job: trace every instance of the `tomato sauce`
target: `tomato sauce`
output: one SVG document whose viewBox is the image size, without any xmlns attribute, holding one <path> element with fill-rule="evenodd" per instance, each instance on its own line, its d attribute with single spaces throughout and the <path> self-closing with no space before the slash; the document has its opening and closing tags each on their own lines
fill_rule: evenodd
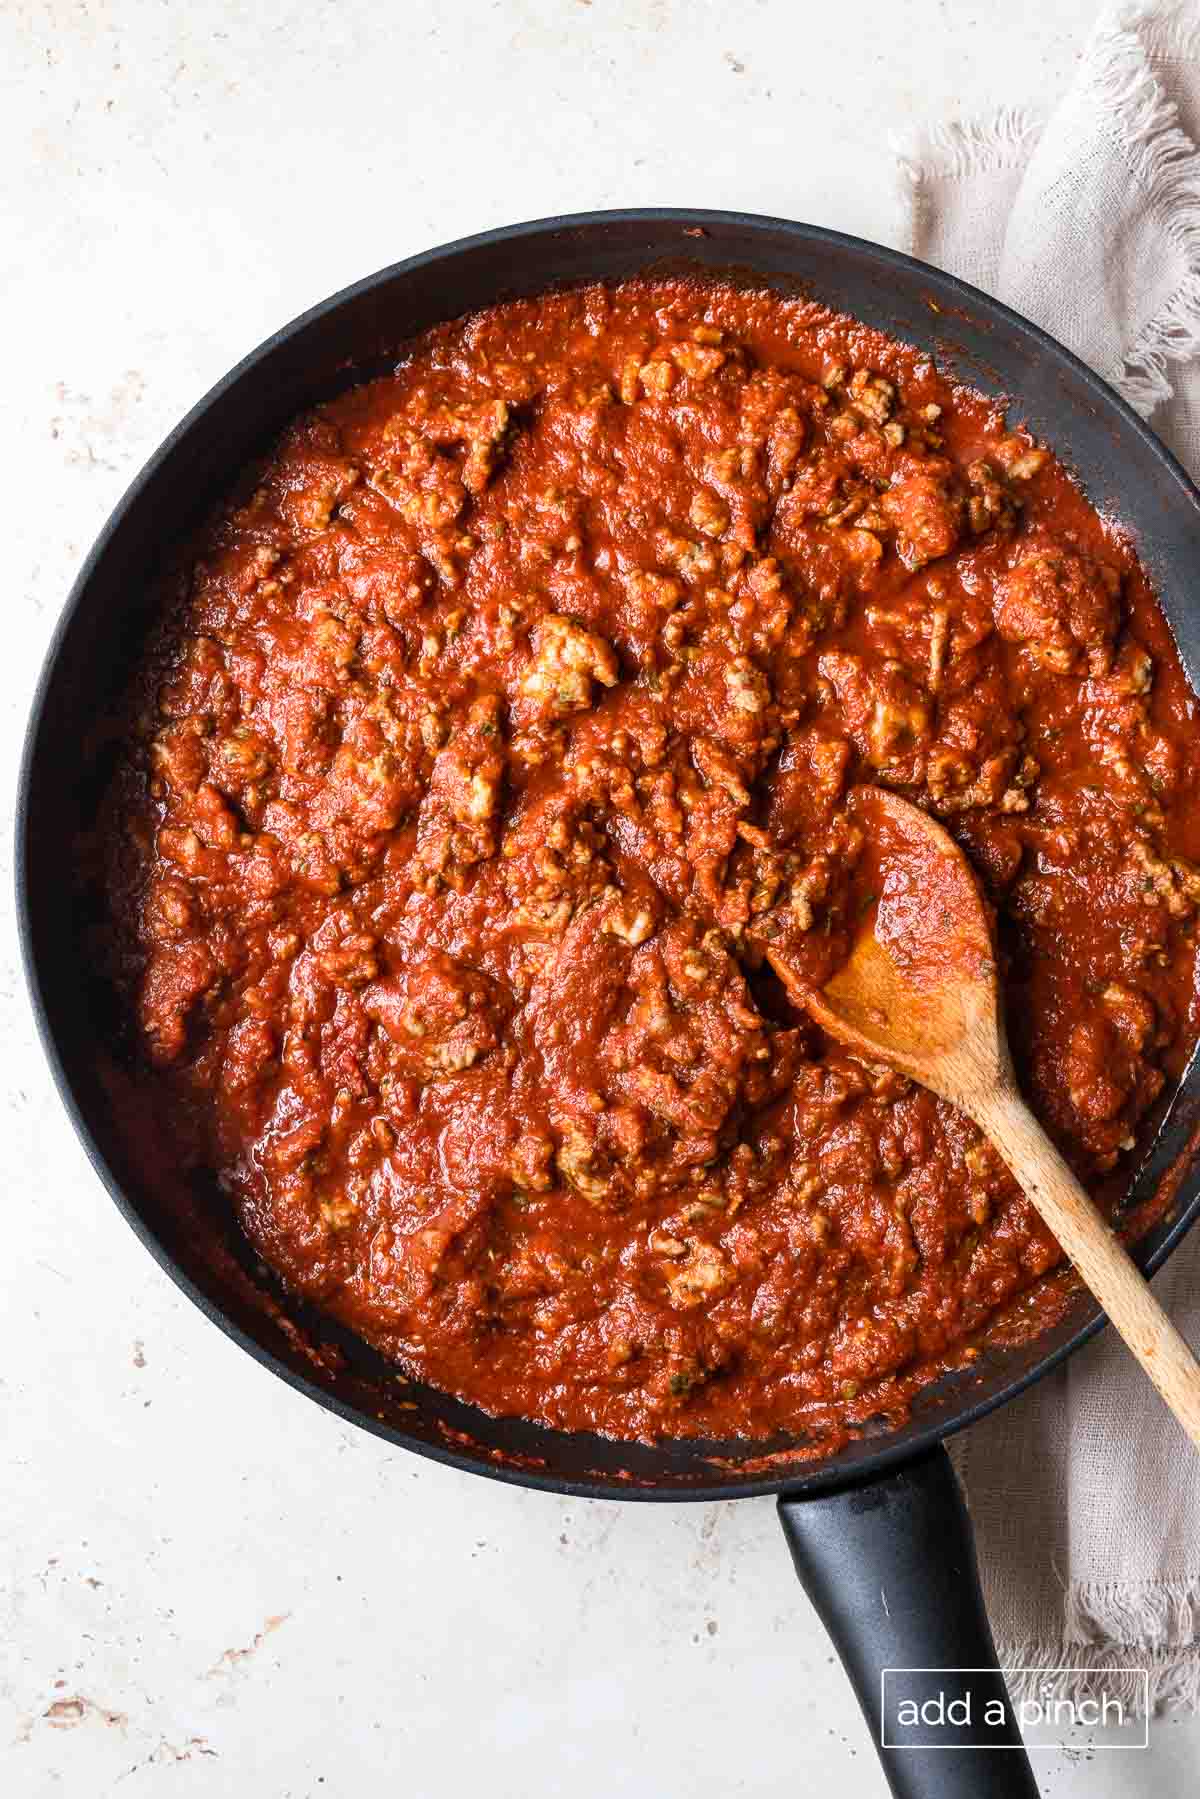
<svg viewBox="0 0 1200 1799">
<path fill-rule="evenodd" d="M 1118 1190 L 1143 1118 L 1196 1039 L 1197 749 L 1193 701 L 1166 624 L 1125 535 L 1091 509 L 1054 456 L 917 351 L 810 303 L 711 283 L 642 280 L 508 304 L 426 334 L 394 370 L 301 418 L 220 507 L 179 562 L 129 710 L 124 757 L 106 804 L 108 956 L 134 1025 L 146 1112 L 167 1123 L 184 1162 L 215 1171 L 250 1241 L 281 1278 L 412 1372 L 491 1411 L 628 1438 L 827 1432 L 900 1405 L 932 1370 L 972 1356 L 1003 1309 L 1061 1261 L 1058 1247 L 978 1131 L 939 1099 L 827 1041 L 769 972 L 769 951 L 820 986 L 845 955 L 864 908 L 864 832 L 845 795 L 859 781 L 890 786 L 940 818 L 970 856 L 996 918 L 1000 971 L 1021 1080 L 1036 1110 L 1092 1189 Z"/>
</svg>

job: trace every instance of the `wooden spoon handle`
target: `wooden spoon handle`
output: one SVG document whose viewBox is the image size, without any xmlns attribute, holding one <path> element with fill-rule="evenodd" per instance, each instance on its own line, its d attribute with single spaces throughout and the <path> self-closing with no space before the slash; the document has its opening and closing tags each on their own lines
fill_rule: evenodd
<svg viewBox="0 0 1200 1799">
<path fill-rule="evenodd" d="M 1149 1285 L 1015 1089 L 1003 1087 L 979 1098 L 971 1108 L 976 1123 L 984 1130 L 1081 1275 L 1192 1441 L 1200 1448 L 1200 1363 L 1152 1293 Z"/>
</svg>

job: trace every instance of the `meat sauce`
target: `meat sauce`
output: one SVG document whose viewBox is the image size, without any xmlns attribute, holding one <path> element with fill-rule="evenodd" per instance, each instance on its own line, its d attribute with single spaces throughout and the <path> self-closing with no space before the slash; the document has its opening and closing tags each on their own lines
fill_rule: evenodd
<svg viewBox="0 0 1200 1799">
<path fill-rule="evenodd" d="M 863 910 L 864 833 L 845 797 L 859 781 L 890 786 L 941 819 L 970 856 L 992 908 L 1016 1062 L 1034 1108 L 1091 1187 L 1118 1190 L 1143 1117 L 1196 1040 L 1197 750 L 1193 700 L 1163 616 L 1125 536 L 1091 509 L 1054 456 L 917 351 L 806 301 L 685 280 L 635 281 L 509 304 L 435 330 L 411 345 L 393 375 L 358 386 L 296 423 L 187 547 L 141 670 L 106 811 L 108 954 L 139 1041 L 143 1103 L 191 1162 L 215 1171 L 253 1245 L 283 1280 L 413 1373 L 490 1411 L 630 1438 L 830 1432 L 900 1405 L 935 1370 L 973 1357 L 1001 1310 L 1058 1264 L 1061 1252 L 977 1129 L 930 1094 L 826 1041 L 768 970 L 769 949 L 819 986 L 844 957 Z"/>
</svg>

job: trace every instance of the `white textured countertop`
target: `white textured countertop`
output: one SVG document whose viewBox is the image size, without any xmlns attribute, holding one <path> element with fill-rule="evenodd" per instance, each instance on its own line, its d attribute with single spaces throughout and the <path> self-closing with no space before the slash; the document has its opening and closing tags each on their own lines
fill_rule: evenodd
<svg viewBox="0 0 1200 1799">
<path fill-rule="evenodd" d="M 845 1679 L 792 1575 L 769 1502 L 649 1507 L 574 1502 L 500 1487 L 416 1460 L 340 1423 L 258 1367 L 179 1296 L 125 1226 L 83 1161 L 36 1047 L 16 959 L 6 867 L 0 997 L 8 1137 L 0 1284 L 0 1383 L 6 1467 L 0 1490 L 0 1793 L 17 1796 L 451 1796 L 483 1786 L 499 1799 L 793 1794 L 826 1777 L 849 1799 L 877 1799 L 884 1786 Z M 887 239 L 894 183 L 885 134 L 917 117 L 1053 95 L 1069 73 L 1094 0 L 893 0 L 885 7 L 809 5 L 803 0 L 494 0 L 436 7 L 297 0 L 6 2 L 0 14 L 0 292 L 3 296 L 4 611 L 13 629 L 0 671 L 0 723 L 11 784 L 35 672 L 75 567 L 125 485 L 166 429 L 238 357 L 282 321 L 344 283 L 416 249 L 515 218 L 610 205 L 688 203 L 788 214 Z M 1043 1790 L 1059 1799 L 1195 1792 L 1200 1723 L 1158 1722 L 1147 1754 L 1038 1754 Z M 10 790 L 1 853 L 10 860 Z"/>
</svg>

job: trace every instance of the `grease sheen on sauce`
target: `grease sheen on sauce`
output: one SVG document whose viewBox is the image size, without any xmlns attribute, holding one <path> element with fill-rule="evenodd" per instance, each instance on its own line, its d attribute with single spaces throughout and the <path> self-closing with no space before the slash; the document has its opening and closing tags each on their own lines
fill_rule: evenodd
<svg viewBox="0 0 1200 1799">
<path fill-rule="evenodd" d="M 283 1278 L 412 1371 L 491 1410 L 628 1437 L 817 1431 L 830 1443 L 871 1413 L 896 1415 L 930 1372 L 973 1353 L 1004 1306 L 1057 1264 L 1059 1250 L 975 1128 L 928 1094 L 839 1050 L 789 1005 L 765 958 L 774 947 L 819 985 L 844 957 L 864 907 L 864 833 L 843 802 L 855 782 L 885 783 L 939 816 L 966 851 L 996 912 L 1000 970 L 1021 1079 L 1039 1115 L 1092 1186 L 1119 1187 L 1140 1122 L 1193 1043 L 1197 827 L 1195 710 L 1167 627 L 1127 540 L 1091 510 L 1059 464 L 918 352 L 808 303 L 682 281 L 625 283 L 502 306 L 419 339 L 395 370 L 298 420 L 182 554 L 129 711 L 125 755 L 106 807 L 108 963 L 128 1002 L 147 1134 L 168 1135 L 182 1163 L 215 1170 L 251 1242 Z"/>
</svg>

